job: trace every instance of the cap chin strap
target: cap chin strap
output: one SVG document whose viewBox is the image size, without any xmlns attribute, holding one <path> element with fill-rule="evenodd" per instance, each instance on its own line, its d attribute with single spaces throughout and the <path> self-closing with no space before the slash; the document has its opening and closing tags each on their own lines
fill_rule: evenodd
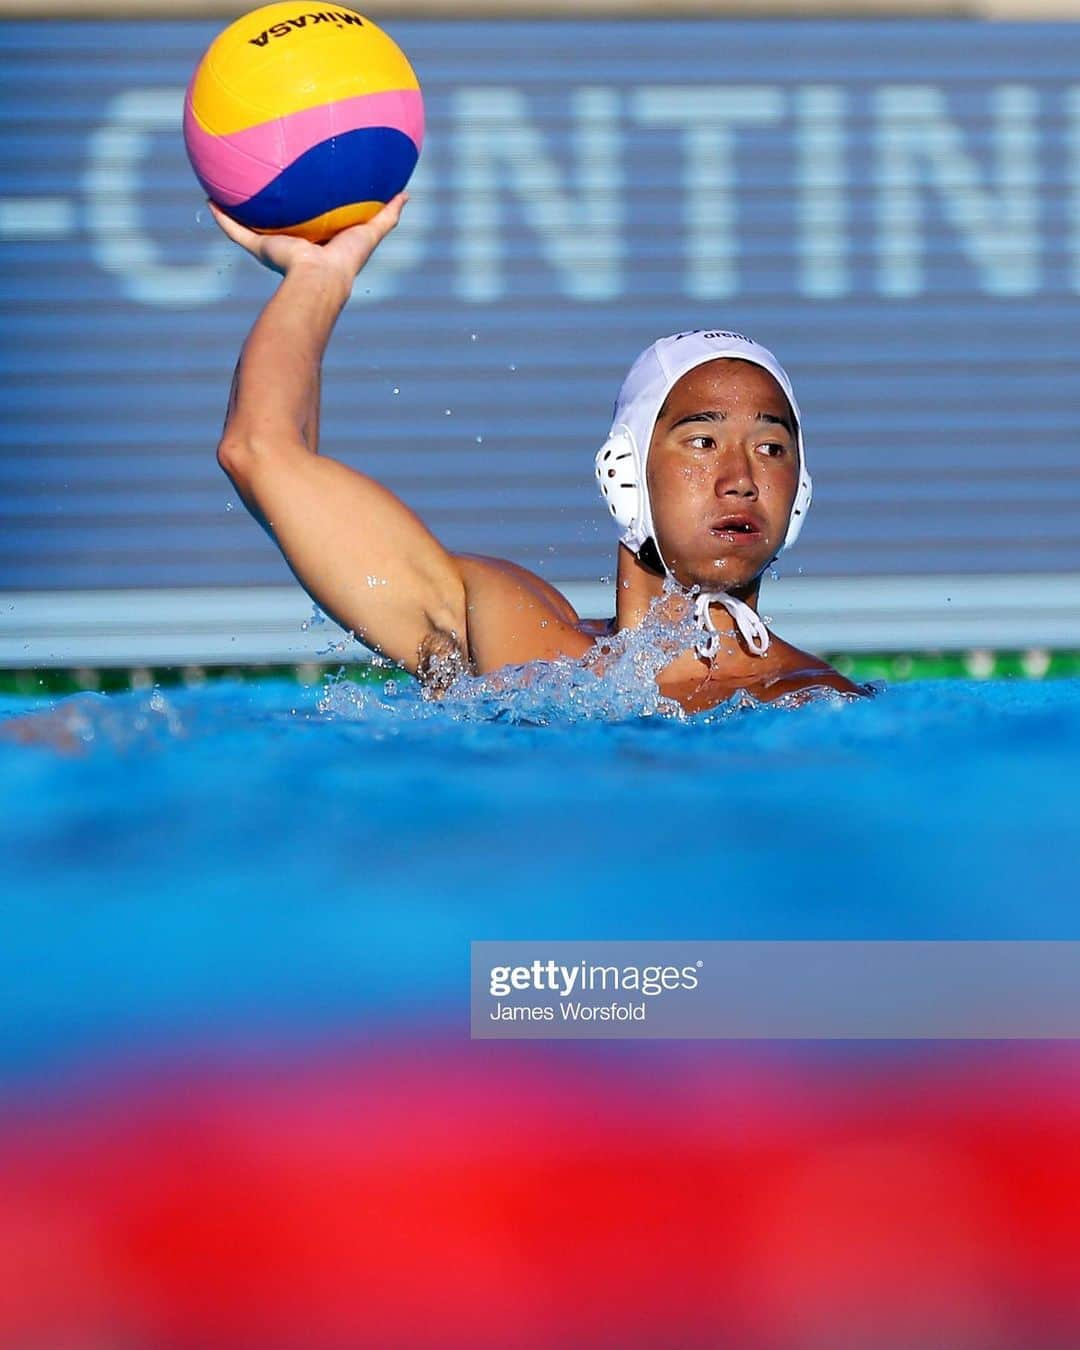
<svg viewBox="0 0 1080 1350">
<path fill-rule="evenodd" d="M 722 590 L 702 590 L 694 597 L 694 617 L 701 634 L 694 646 L 695 652 L 710 661 L 720 652 L 721 636 L 716 629 L 709 608 L 714 602 L 722 605 L 731 616 L 750 654 L 759 657 L 765 656 L 770 646 L 770 635 L 765 624 L 756 612 L 744 602 Z M 653 531 L 636 554 L 641 561 L 647 561 L 641 556 L 650 546 L 655 558 L 666 575 L 677 581 L 661 552 Z M 645 564 L 650 567 L 654 560 L 650 559 Z"/>
<path fill-rule="evenodd" d="M 765 656 L 770 646 L 770 635 L 765 623 L 749 605 L 723 590 L 701 590 L 694 596 L 694 620 L 701 633 L 694 646 L 695 652 L 710 661 L 719 653 L 721 637 L 714 625 L 710 610 L 712 603 L 721 604 L 731 616 L 750 654 L 759 657 Z M 654 533 L 652 532 L 636 555 L 643 561 L 642 554 L 650 545 L 657 561 L 666 575 L 677 581 L 661 552 Z M 651 558 L 645 565 L 652 565 Z"/>
<path fill-rule="evenodd" d="M 741 636 L 751 654 L 761 657 L 767 653 L 770 642 L 770 635 L 763 621 L 751 607 L 735 597 L 723 591 L 701 591 L 694 599 L 694 612 L 695 620 L 702 633 L 693 650 L 706 659 L 711 660 L 720 650 L 721 636 L 715 628 L 710 611 L 711 604 L 720 603 L 732 617 Z"/>
</svg>

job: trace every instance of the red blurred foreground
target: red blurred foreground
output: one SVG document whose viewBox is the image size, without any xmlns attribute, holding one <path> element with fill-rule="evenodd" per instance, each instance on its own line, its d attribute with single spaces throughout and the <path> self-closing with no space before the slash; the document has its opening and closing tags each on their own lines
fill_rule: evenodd
<svg viewBox="0 0 1080 1350">
<path fill-rule="evenodd" d="M 289 1068 L 192 1070 L 126 1082 L 0 1115 L 0 1346 L 21 1350 L 213 1350 L 217 1347 L 693 1346 L 748 1347 L 1031 1347 L 1080 1345 L 1080 1052 L 986 1047 L 921 1058 L 763 1066 L 716 1045 L 610 1054 L 593 1047 L 413 1043 Z"/>
</svg>

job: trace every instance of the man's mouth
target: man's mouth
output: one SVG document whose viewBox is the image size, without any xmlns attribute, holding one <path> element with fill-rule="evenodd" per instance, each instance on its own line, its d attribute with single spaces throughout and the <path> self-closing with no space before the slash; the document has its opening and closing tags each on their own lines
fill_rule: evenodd
<svg viewBox="0 0 1080 1350">
<path fill-rule="evenodd" d="M 737 513 L 719 519 L 710 525 L 710 533 L 726 542 L 738 544 L 749 544 L 759 541 L 764 534 L 757 519 L 749 514 Z"/>
</svg>

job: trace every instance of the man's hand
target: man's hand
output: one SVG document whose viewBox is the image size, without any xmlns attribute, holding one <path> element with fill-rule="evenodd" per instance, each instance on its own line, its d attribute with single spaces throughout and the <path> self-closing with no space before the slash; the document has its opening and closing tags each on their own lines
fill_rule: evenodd
<svg viewBox="0 0 1080 1350">
<path fill-rule="evenodd" d="M 207 203 L 216 222 L 228 237 L 273 271 L 285 275 L 296 266 L 310 264 L 329 269 L 340 276 L 349 292 L 357 275 L 381 241 L 397 224 L 409 194 L 403 191 L 385 205 L 370 221 L 342 230 L 323 245 L 285 234 L 261 234 L 242 225 L 211 202 Z"/>
</svg>

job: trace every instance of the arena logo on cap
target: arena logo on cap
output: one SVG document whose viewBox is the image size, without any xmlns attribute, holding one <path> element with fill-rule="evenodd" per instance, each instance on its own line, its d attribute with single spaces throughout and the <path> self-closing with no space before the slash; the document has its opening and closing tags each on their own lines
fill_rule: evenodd
<svg viewBox="0 0 1080 1350">
<path fill-rule="evenodd" d="M 676 341 L 693 336 L 700 337 L 707 340 L 735 340 L 747 343 L 754 343 L 752 339 L 740 333 L 728 330 L 715 330 L 711 331 L 699 330 L 690 330 L 676 335 Z"/>
</svg>

